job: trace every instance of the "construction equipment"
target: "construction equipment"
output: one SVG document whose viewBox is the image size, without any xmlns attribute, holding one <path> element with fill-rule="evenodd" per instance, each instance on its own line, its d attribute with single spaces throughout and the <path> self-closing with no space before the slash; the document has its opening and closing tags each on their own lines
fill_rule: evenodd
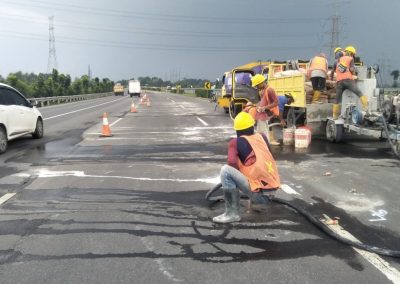
<svg viewBox="0 0 400 284">
<path fill-rule="evenodd" d="M 341 105 L 337 106 L 339 109 L 339 118 L 335 120 L 332 116 L 333 103 L 310 104 L 306 104 L 305 79 L 303 72 L 293 72 L 292 74 L 288 71 L 281 72 L 279 76 L 274 71 L 278 69 L 271 63 L 270 68 L 268 84 L 274 89 L 278 95 L 291 94 L 295 100 L 289 107 L 288 105 L 289 110 L 285 118 L 287 126 L 305 125 L 309 126 L 312 131 L 313 135 L 321 134 L 325 134 L 328 141 L 333 142 L 341 142 L 346 133 L 354 133 L 380 139 L 387 139 L 395 155 L 399 157 L 400 147 L 400 129 L 397 122 L 400 118 L 400 112 L 399 95 L 385 101 L 380 91 L 377 87 L 377 81 L 375 76 L 379 71 L 379 66 L 367 67 L 362 64 L 356 66 L 357 79 L 356 82 L 358 87 L 368 100 L 368 111 L 363 111 L 361 100 L 354 94 L 347 89 L 343 94 Z"/>
</svg>

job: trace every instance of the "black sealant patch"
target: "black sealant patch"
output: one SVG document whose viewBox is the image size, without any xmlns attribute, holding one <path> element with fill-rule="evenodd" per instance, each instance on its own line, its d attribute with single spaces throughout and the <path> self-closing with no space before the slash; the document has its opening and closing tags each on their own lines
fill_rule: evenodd
<svg viewBox="0 0 400 284">
<path fill-rule="evenodd" d="M 222 225 L 212 224 L 211 219 L 217 212 L 211 210 L 204 198 L 204 191 L 173 192 L 145 191 L 122 189 L 83 189 L 68 188 L 64 189 L 41 189 L 22 193 L 19 199 L 37 201 L 30 204 L 26 202 L 9 202 L 3 209 L 18 217 L 18 212 L 32 212 L 29 218 L 22 218 L 11 221 L 0 221 L 0 235 L 37 236 L 47 236 L 47 240 L 65 235 L 87 234 L 93 238 L 100 234 L 125 234 L 135 237 L 150 237 L 162 240 L 176 253 L 162 253 L 155 250 L 144 252 L 127 251 L 126 253 L 115 253 L 111 251 L 106 253 L 85 252 L 78 254 L 53 255 L 48 252 L 39 254 L 25 253 L 17 248 L 0 251 L 0 264 L 20 262 L 77 259 L 132 258 L 140 257 L 147 258 L 187 258 L 204 263 L 237 263 L 249 261 L 294 259 L 312 256 L 322 257 L 329 255 L 342 260 L 355 270 L 363 270 L 363 265 L 357 259 L 355 251 L 328 238 L 296 213 L 278 204 L 272 204 L 258 208 L 258 213 L 244 214 L 242 223 Z M 102 221 L 94 218 L 84 217 L 86 212 L 111 212 L 132 215 L 133 218 Z M 59 211 L 60 217 L 54 218 L 36 218 L 35 210 Z M 290 231 L 292 236 L 288 239 L 284 236 L 283 231 Z M 223 211 L 223 203 L 219 203 L 216 210 Z M 86 220 L 75 220 L 77 214 Z M 198 249 L 204 246 L 214 249 Z M 271 237 L 271 229 L 274 233 Z M 235 248 L 241 248 L 240 252 Z"/>
</svg>

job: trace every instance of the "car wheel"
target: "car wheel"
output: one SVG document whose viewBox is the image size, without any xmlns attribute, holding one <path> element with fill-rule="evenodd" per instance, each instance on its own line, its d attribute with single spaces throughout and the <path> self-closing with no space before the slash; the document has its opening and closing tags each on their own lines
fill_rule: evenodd
<svg viewBox="0 0 400 284">
<path fill-rule="evenodd" d="M 32 134 L 33 138 L 38 139 L 42 138 L 44 133 L 43 124 L 43 123 L 42 119 L 38 118 L 37 121 L 36 125 L 35 132 Z"/>
<path fill-rule="evenodd" d="M 5 129 L 2 127 L 0 127 L 0 154 L 4 153 L 7 149 L 8 141 L 7 142 L 7 137 Z"/>
</svg>

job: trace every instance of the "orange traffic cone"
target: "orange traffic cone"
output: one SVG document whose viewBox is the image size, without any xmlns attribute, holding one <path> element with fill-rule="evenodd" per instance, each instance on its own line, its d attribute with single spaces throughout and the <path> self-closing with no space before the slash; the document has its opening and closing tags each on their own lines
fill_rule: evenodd
<svg viewBox="0 0 400 284">
<path fill-rule="evenodd" d="M 149 98 L 147 101 L 147 107 L 151 107 L 151 103 Z"/>
<path fill-rule="evenodd" d="M 101 137 L 109 137 L 114 136 L 111 133 L 111 131 L 108 120 L 108 114 L 105 112 L 103 115 L 103 121 L 102 132 L 100 136 Z"/>
<path fill-rule="evenodd" d="M 133 101 L 132 102 L 130 112 L 133 113 L 137 113 L 137 110 Z"/>
</svg>

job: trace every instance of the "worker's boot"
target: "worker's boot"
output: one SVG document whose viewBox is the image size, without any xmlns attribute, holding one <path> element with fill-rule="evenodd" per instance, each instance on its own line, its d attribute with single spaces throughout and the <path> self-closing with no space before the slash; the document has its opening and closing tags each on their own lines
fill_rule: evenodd
<svg viewBox="0 0 400 284">
<path fill-rule="evenodd" d="M 363 110 L 363 111 L 367 112 L 368 110 L 369 105 L 368 102 L 368 97 L 364 95 L 360 97 L 361 102 Z"/>
<path fill-rule="evenodd" d="M 213 222 L 218 223 L 226 223 L 237 222 L 241 220 L 240 213 L 240 193 L 238 189 L 228 190 L 224 189 L 225 211 L 226 212 L 222 214 L 213 218 Z"/>
<path fill-rule="evenodd" d="M 281 143 L 277 141 L 274 134 L 274 130 L 272 128 L 268 133 L 268 138 L 270 145 L 275 146 L 279 146 L 280 144 Z"/>
<path fill-rule="evenodd" d="M 338 104 L 333 104 L 333 118 L 334 120 L 338 119 L 338 118 L 340 114 L 340 106 L 342 105 Z"/>
<path fill-rule="evenodd" d="M 312 101 L 312 103 L 318 103 L 321 95 L 321 92 L 319 90 L 315 90 L 313 94 Z"/>
</svg>

